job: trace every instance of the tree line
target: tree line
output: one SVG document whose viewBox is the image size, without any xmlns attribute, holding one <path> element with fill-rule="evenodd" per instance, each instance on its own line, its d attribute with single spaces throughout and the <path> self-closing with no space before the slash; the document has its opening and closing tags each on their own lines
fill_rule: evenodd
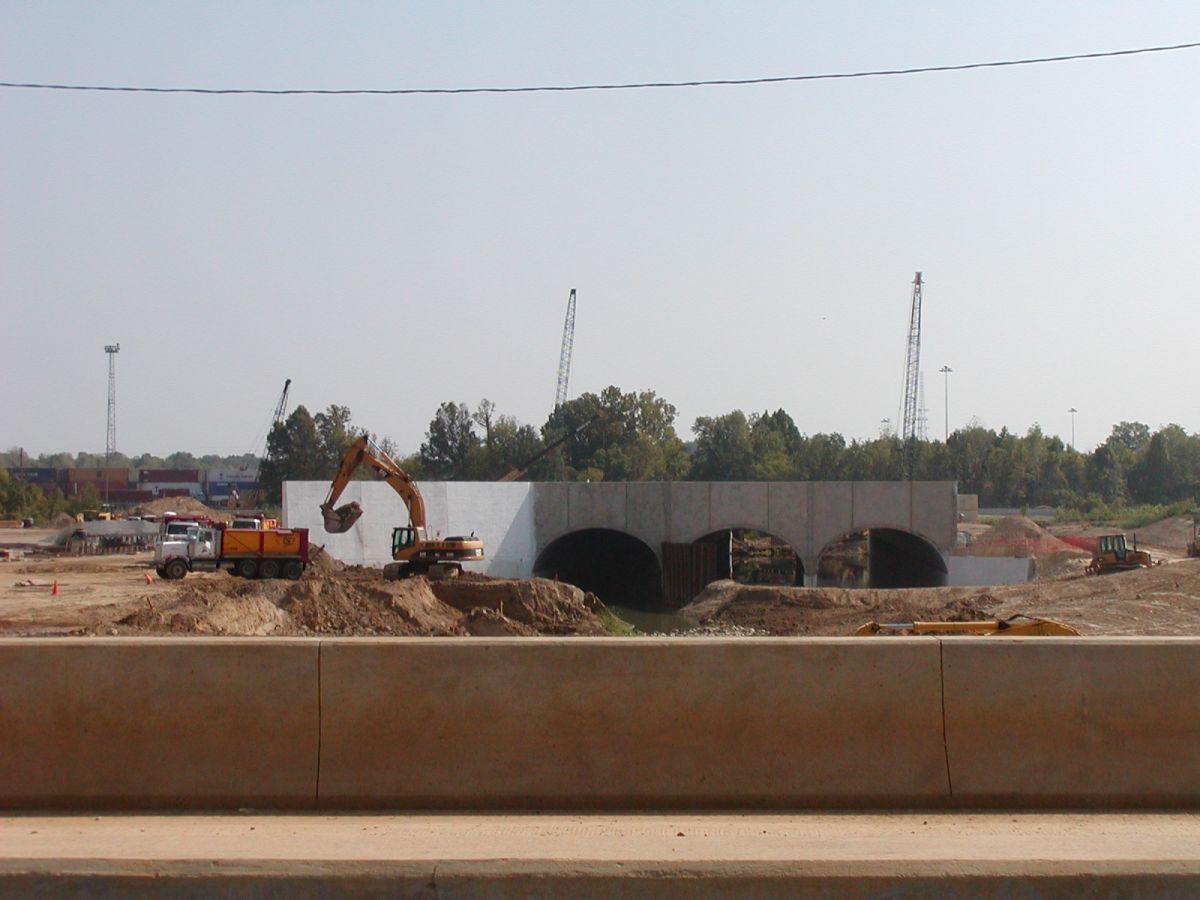
<svg viewBox="0 0 1200 900">
<path fill-rule="evenodd" d="M 961 493 L 977 494 L 983 507 L 1063 506 L 1082 510 L 1189 501 L 1200 495 L 1200 436 L 1171 423 L 1154 431 L 1141 422 L 1120 422 L 1101 446 L 1084 454 L 1034 425 L 1023 435 L 973 422 L 945 440 L 902 440 L 894 435 L 865 440 L 847 439 L 839 433 L 803 434 L 785 409 L 747 414 L 740 410 L 694 420 L 690 442 L 676 433 L 677 408 L 651 391 L 625 392 L 613 385 L 598 394 L 586 393 L 559 406 L 538 429 L 501 413 L 485 398 L 472 410 L 462 402 L 444 402 L 437 408 L 418 451 L 401 458 L 392 442 L 383 439 L 384 448 L 414 477 L 435 480 L 496 480 L 518 471 L 522 480 L 613 481 L 955 480 Z M 264 483 L 268 486 L 286 478 L 329 479 L 355 434 L 348 407 L 334 407 L 313 417 L 301 405 L 271 433 Z M 539 457 L 544 449 L 565 437 L 561 445 Z"/>
<path fill-rule="evenodd" d="M 472 411 L 464 402 L 441 402 L 417 451 L 403 456 L 388 437 L 373 437 L 413 477 L 434 480 L 495 480 L 517 473 L 522 480 L 613 481 L 955 480 L 961 493 L 977 494 L 983 507 L 1060 506 L 1083 511 L 1193 501 L 1200 495 L 1200 436 L 1171 423 L 1154 431 L 1141 422 L 1115 424 L 1107 440 L 1089 453 L 1079 452 L 1035 425 L 1022 435 L 973 423 L 951 434 L 947 440 L 902 440 L 895 436 L 850 441 L 838 433 L 803 434 L 786 410 L 745 413 L 741 410 L 695 419 L 687 442 L 676 431 L 677 408 L 651 391 L 626 392 L 613 385 L 596 394 L 588 392 L 557 407 L 540 427 L 521 423 L 484 398 Z M 336 405 L 314 415 L 301 405 L 272 429 L 259 477 L 269 503 L 278 503 L 282 480 L 330 480 L 345 450 L 362 430 L 354 425 L 349 407 Z M 197 457 L 178 452 L 161 463 L 195 462 L 177 467 L 232 466 L 249 457 Z M 19 491 L 0 482 L 0 517 L 8 517 L 4 491 Z M 130 460 L 131 467 L 158 467 L 142 457 Z M 55 465 L 43 456 L 25 465 Z M 17 465 L 10 450 L 5 465 Z"/>
</svg>

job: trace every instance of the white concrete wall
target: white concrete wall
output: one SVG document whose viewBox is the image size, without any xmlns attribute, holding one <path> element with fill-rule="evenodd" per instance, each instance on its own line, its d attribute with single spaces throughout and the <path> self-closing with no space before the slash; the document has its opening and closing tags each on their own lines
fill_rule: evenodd
<svg viewBox="0 0 1200 900">
<path fill-rule="evenodd" d="M 657 554 L 663 541 L 689 542 L 720 528 L 745 527 L 767 530 L 789 543 L 802 557 L 806 571 L 816 572 L 818 553 L 831 541 L 858 527 L 892 527 L 921 535 L 943 552 L 954 546 L 957 519 L 956 486 L 950 483 L 570 483 L 420 482 L 427 509 L 427 526 L 431 535 L 478 534 L 485 542 L 486 563 L 472 567 L 500 577 L 527 577 L 532 571 L 538 551 L 563 535 L 582 528 L 608 528 L 626 532 L 645 542 Z M 344 562 L 377 566 L 390 561 L 392 528 L 408 523 L 407 511 L 397 494 L 381 481 L 356 481 L 349 484 L 338 503 L 357 500 L 366 512 L 355 528 L 342 536 L 324 533 L 319 507 L 329 487 L 325 482 L 285 482 L 283 522 L 290 527 L 309 527 L 310 539 Z M 1006 581 L 963 581 L 972 584 L 1010 583 Z M 968 568 L 967 578 L 980 577 Z"/>
<path fill-rule="evenodd" d="M 947 556 L 948 575 L 947 586 L 988 586 L 1027 583 L 1031 578 L 1033 571 L 1032 558 L 957 556 Z"/>
<path fill-rule="evenodd" d="M 534 522 L 531 483 L 417 482 L 426 504 L 427 528 L 431 536 L 467 535 L 473 532 L 484 541 L 486 561 L 467 564 L 467 568 L 500 577 L 526 577 L 531 572 L 534 560 Z M 283 483 L 283 526 L 309 528 L 311 543 L 322 545 L 329 554 L 348 564 L 380 566 L 390 561 L 392 528 L 408 524 L 408 511 L 397 494 L 387 484 L 375 481 L 351 481 L 339 499 L 338 505 L 359 501 L 365 513 L 350 531 L 340 535 L 325 532 L 319 507 L 328 492 L 327 482 L 288 481 Z"/>
</svg>

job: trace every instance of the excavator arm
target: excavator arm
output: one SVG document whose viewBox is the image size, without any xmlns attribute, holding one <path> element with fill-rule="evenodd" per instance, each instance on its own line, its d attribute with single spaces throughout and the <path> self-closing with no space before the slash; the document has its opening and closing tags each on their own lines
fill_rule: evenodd
<svg viewBox="0 0 1200 900">
<path fill-rule="evenodd" d="M 402 499 L 408 509 L 411 527 L 422 529 L 425 525 L 425 511 L 423 499 L 413 479 L 396 464 L 368 435 L 364 434 L 348 448 L 331 483 L 325 502 L 321 504 L 325 530 L 331 533 L 343 533 L 349 530 L 361 516 L 363 512 L 360 504 L 354 501 L 339 507 L 334 506 L 359 466 L 365 464 L 376 470 L 380 478 L 388 483 Z"/>
</svg>

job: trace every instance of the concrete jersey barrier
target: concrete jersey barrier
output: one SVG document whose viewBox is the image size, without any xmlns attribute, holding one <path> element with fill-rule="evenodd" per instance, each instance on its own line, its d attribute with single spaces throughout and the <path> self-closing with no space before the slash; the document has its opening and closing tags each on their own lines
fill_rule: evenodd
<svg viewBox="0 0 1200 900">
<path fill-rule="evenodd" d="M 917 805 L 934 803 L 948 791 L 941 722 L 939 654 L 936 642 L 844 639 L 515 639 L 481 641 L 449 639 L 330 641 L 322 643 L 322 744 L 321 804 L 328 807 L 588 807 L 633 808 Z"/>
<path fill-rule="evenodd" d="M 1200 639 L 1051 639 L 925 638 L 831 639 L 278 639 L 0 639 L 0 806 L 11 809 L 450 808 L 714 808 L 1012 806 L 1200 807 Z"/>
<path fill-rule="evenodd" d="M 0 806 L 11 808 L 164 808 L 311 807 L 315 804 L 318 760 L 318 642 L 314 640 L 130 639 L 0 639 Z"/>
<path fill-rule="evenodd" d="M 1025 638 L 973 640 L 969 638 L 943 641 L 947 745 L 953 796 L 958 805 L 1033 806 L 1200 807 L 1200 640 L 1189 638 Z"/>
</svg>

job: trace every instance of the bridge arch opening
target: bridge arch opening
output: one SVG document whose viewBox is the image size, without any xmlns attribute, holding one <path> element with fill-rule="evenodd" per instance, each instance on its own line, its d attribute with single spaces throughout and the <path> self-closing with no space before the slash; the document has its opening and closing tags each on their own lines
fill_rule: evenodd
<svg viewBox="0 0 1200 900">
<path fill-rule="evenodd" d="M 548 544 L 537 557 L 533 569 L 533 575 L 563 581 L 595 594 L 607 605 L 618 605 L 656 611 L 662 604 L 660 565 L 654 551 L 642 541 L 624 532 L 601 528 L 589 528 L 563 535 Z"/>
<path fill-rule="evenodd" d="M 742 584 L 800 586 L 804 584 L 804 566 L 799 556 L 787 542 L 768 532 L 747 528 L 731 528 L 712 532 L 694 541 L 694 545 L 714 545 L 719 548 L 722 572 L 718 577 L 731 579 Z"/>
<path fill-rule="evenodd" d="M 936 587 L 947 584 L 948 573 L 945 559 L 933 544 L 916 534 L 894 528 L 872 528 L 847 534 L 826 545 L 819 557 L 817 571 L 817 586 L 887 588 Z"/>
</svg>

